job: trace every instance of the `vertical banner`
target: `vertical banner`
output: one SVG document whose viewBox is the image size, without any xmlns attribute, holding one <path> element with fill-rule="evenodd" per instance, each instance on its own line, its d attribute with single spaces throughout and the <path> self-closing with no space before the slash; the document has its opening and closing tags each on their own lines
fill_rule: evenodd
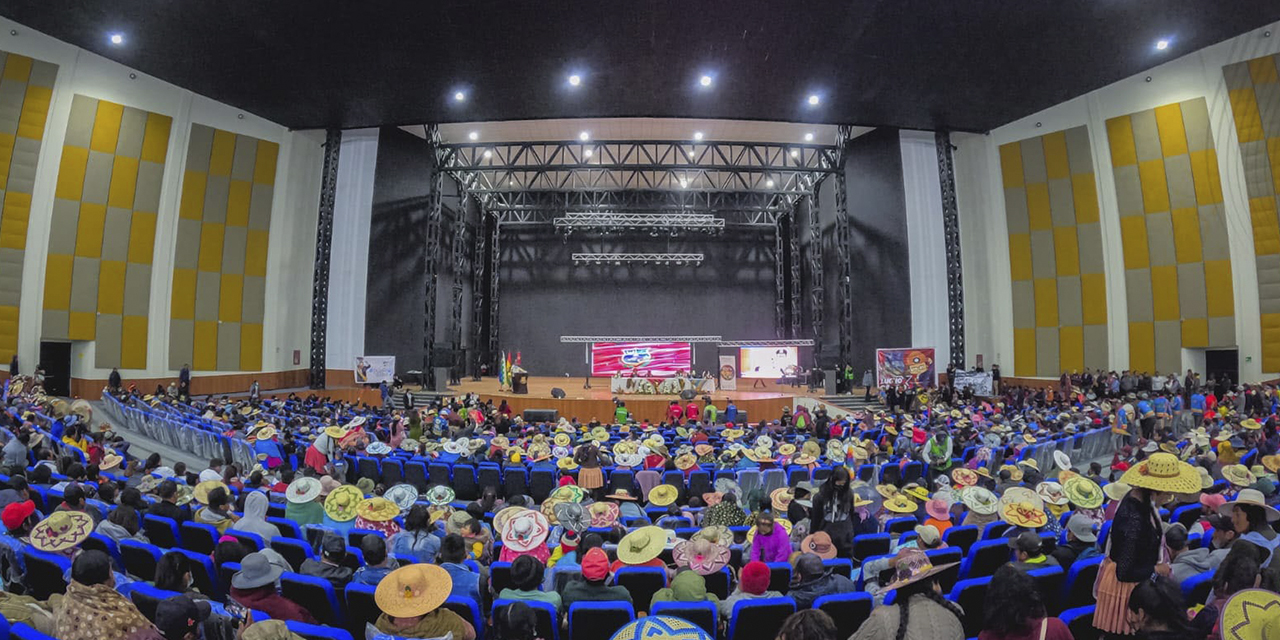
<svg viewBox="0 0 1280 640">
<path fill-rule="evenodd" d="M 736 380 L 738 376 L 736 363 L 736 359 L 734 355 L 720 355 L 718 372 L 719 384 L 721 390 L 736 390 Z"/>
<path fill-rule="evenodd" d="M 876 349 L 877 385 L 882 388 L 900 384 L 915 385 L 922 387 L 933 387 L 936 383 L 935 350 L 931 348 L 912 348 L 908 349 Z"/>
</svg>

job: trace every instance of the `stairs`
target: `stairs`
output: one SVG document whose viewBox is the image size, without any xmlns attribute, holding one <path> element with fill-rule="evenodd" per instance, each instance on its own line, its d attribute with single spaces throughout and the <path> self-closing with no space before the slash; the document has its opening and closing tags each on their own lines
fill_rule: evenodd
<svg viewBox="0 0 1280 640">
<path fill-rule="evenodd" d="M 820 396 L 820 400 L 830 405 L 849 411 L 865 410 L 868 411 L 875 411 L 883 408 L 883 405 L 873 395 L 873 400 L 869 401 L 864 401 L 864 396 L 860 393 L 853 394 Z"/>
</svg>

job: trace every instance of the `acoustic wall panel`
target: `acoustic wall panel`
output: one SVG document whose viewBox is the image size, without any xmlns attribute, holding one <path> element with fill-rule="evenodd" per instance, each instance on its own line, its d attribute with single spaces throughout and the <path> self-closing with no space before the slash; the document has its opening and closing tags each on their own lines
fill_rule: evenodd
<svg viewBox="0 0 1280 640">
<path fill-rule="evenodd" d="M 1056 377 L 1065 371 L 1107 367 L 1106 308 L 1098 204 L 1087 128 L 1083 126 L 1006 144 L 999 148 L 1010 248 L 1015 340 L 1015 375 Z"/>
<path fill-rule="evenodd" d="M 28 224 L 37 163 L 50 107 L 53 87 L 58 69 L 57 65 L 0 50 L 0 361 L 8 362 L 17 350 L 19 309 Z"/>
<path fill-rule="evenodd" d="M 1280 372 L 1280 221 L 1277 210 L 1277 197 L 1280 193 L 1280 72 L 1280 55 L 1273 55 L 1225 66 L 1224 72 L 1245 174 L 1246 194 L 1249 200 L 1257 272 L 1261 331 L 1262 371 L 1270 373 Z M 1214 252 L 1225 254 L 1225 246 L 1214 246 Z M 1211 224 L 1223 224 L 1219 218 Z"/>
<path fill-rule="evenodd" d="M 146 368 L 150 282 L 161 183 L 172 122 L 171 117 L 81 95 L 74 95 L 56 184 L 53 220 L 47 256 L 42 334 L 45 339 L 96 340 L 96 367 Z"/>
<path fill-rule="evenodd" d="M 278 144 L 193 123 L 180 200 L 170 325 L 170 367 L 177 368 L 189 363 L 195 370 L 252 371 L 261 370 L 267 246 L 278 151 Z"/>
<path fill-rule="evenodd" d="M 1221 189 L 1205 99 L 1198 98 L 1107 120 L 1106 126 L 1119 208 L 1130 338 L 1129 369 L 1150 373 L 1177 373 L 1181 368 L 1181 349 L 1235 346 L 1234 303 Z"/>
</svg>

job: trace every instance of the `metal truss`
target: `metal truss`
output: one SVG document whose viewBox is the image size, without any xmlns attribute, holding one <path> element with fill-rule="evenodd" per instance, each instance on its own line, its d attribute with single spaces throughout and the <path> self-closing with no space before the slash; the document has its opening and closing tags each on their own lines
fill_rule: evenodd
<svg viewBox="0 0 1280 640">
<path fill-rule="evenodd" d="M 464 275 L 469 269 L 467 250 L 469 245 L 467 235 L 467 226 L 465 222 L 468 200 L 471 196 L 464 192 L 459 212 L 454 221 L 452 243 L 452 263 L 451 322 L 450 331 L 451 347 L 455 353 L 455 357 L 449 364 L 455 367 L 464 364 L 456 361 L 456 354 L 462 352 L 462 318 L 464 283 Z"/>
<path fill-rule="evenodd" d="M 797 340 L 801 332 L 801 252 L 799 242 L 799 225 L 796 208 L 787 216 L 788 248 L 787 260 L 789 281 L 789 291 L 790 337 Z"/>
<path fill-rule="evenodd" d="M 724 193 L 660 190 L 641 190 L 637 191 L 580 191 L 558 192 L 535 191 L 484 195 L 479 198 L 486 208 L 497 215 L 500 224 L 548 224 L 567 211 L 582 212 L 610 212 L 692 214 L 716 214 L 726 218 L 727 224 L 775 226 L 777 216 L 790 210 L 789 199 L 767 193 Z"/>
<path fill-rule="evenodd" d="M 342 131 L 335 128 L 326 130 L 325 152 L 319 202 L 315 257 L 314 261 L 311 318 L 310 353 L 310 388 L 323 389 L 326 385 L 327 321 L 331 252 L 336 190 Z"/>
<path fill-rule="evenodd" d="M 774 273 L 775 295 L 774 323 L 775 327 L 775 337 L 781 339 L 785 337 L 787 296 L 785 281 L 786 276 L 785 271 L 786 261 L 784 252 L 786 245 L 784 241 L 785 227 L 785 218 L 781 216 L 777 220 L 774 232 Z"/>
<path fill-rule="evenodd" d="M 722 348 L 743 347 L 759 347 L 814 346 L 814 341 L 806 339 L 782 339 L 780 340 L 763 340 L 727 341 L 719 343 L 718 347 Z"/>
<path fill-rule="evenodd" d="M 487 354 L 491 362 L 495 362 L 500 351 L 499 316 L 500 271 L 501 259 L 501 241 L 500 224 L 495 220 L 490 233 L 490 256 L 488 293 L 489 309 L 489 329 L 488 338 L 489 346 Z"/>
<path fill-rule="evenodd" d="M 693 265 L 700 265 L 704 259 L 704 253 L 572 253 L 572 259 L 575 264 L 628 264 L 632 263 L 666 265 L 682 265 L 686 263 Z"/>
<path fill-rule="evenodd" d="M 852 362 L 853 341 L 852 336 L 853 309 L 852 290 L 852 263 L 850 254 L 851 230 L 848 215 L 846 174 L 844 170 L 845 150 L 851 134 L 851 128 L 842 125 L 839 129 L 837 144 L 839 148 L 840 171 L 836 173 L 835 215 L 836 219 L 836 245 L 839 274 L 838 282 L 840 299 L 839 344 L 839 363 L 842 367 Z"/>
<path fill-rule="evenodd" d="M 725 228 L 725 220 L 708 214 L 592 212 L 590 213 L 568 213 L 553 220 L 556 229 L 568 234 L 575 230 L 586 230 L 600 232 L 609 232 L 621 230 L 646 230 L 652 233 L 665 232 L 674 234 L 684 231 L 691 232 L 714 233 L 722 232 Z"/>
<path fill-rule="evenodd" d="M 436 299 L 438 280 L 438 265 L 441 251 L 443 178 L 445 174 L 441 167 L 439 147 L 440 141 L 438 127 L 430 124 L 427 129 L 428 139 L 437 150 L 435 163 L 432 173 L 432 184 L 428 209 L 425 259 L 424 290 L 425 294 L 423 324 L 423 352 L 422 375 L 427 389 L 436 389 L 436 383 L 433 365 L 433 353 L 435 345 L 436 310 Z"/>
<path fill-rule="evenodd" d="M 948 296 L 950 363 L 963 371 L 966 367 L 965 323 L 960 233 L 953 158 L 949 132 L 940 131 L 935 133 L 938 162 L 944 227 Z"/>
<path fill-rule="evenodd" d="M 815 196 L 806 197 L 810 242 L 809 264 L 810 276 L 809 282 L 810 298 L 810 321 L 814 344 L 814 366 L 820 366 L 824 325 L 825 281 L 820 220 L 817 211 Z"/>
<path fill-rule="evenodd" d="M 701 343 L 719 343 L 723 341 L 721 336 L 701 335 L 657 335 L 655 336 L 560 336 L 560 343 L 572 343 L 576 344 L 587 343 L 614 342 L 678 342 Z"/>
<path fill-rule="evenodd" d="M 479 380 L 481 363 L 484 362 L 484 339 L 483 335 L 484 317 L 488 293 L 484 278 L 484 271 L 487 264 L 486 257 L 486 245 L 490 236 L 488 230 L 489 214 L 481 208 L 479 220 L 474 237 L 472 261 L 472 306 L 471 359 L 472 375 Z"/>
</svg>

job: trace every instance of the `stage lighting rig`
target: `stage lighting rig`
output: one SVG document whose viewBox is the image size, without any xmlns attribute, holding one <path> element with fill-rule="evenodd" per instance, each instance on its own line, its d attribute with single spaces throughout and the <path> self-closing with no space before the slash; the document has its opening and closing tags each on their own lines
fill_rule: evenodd
<svg viewBox="0 0 1280 640">
<path fill-rule="evenodd" d="M 698 266 L 703 262 L 704 254 L 700 253 L 574 253 L 571 258 L 576 266 L 607 264 L 611 262 L 616 266 L 621 266 L 625 264 L 650 264 L 663 266 L 670 265 L 682 266 L 686 264 L 693 266 Z"/>
<path fill-rule="evenodd" d="M 554 227 L 567 235 L 575 230 L 608 233 L 631 229 L 638 230 L 647 230 L 652 237 L 662 234 L 677 235 L 681 233 L 702 233 L 711 235 L 722 233 L 725 228 L 725 219 L 708 214 L 673 213 L 632 213 L 588 212 L 586 213 L 568 213 L 553 220 Z"/>
</svg>

